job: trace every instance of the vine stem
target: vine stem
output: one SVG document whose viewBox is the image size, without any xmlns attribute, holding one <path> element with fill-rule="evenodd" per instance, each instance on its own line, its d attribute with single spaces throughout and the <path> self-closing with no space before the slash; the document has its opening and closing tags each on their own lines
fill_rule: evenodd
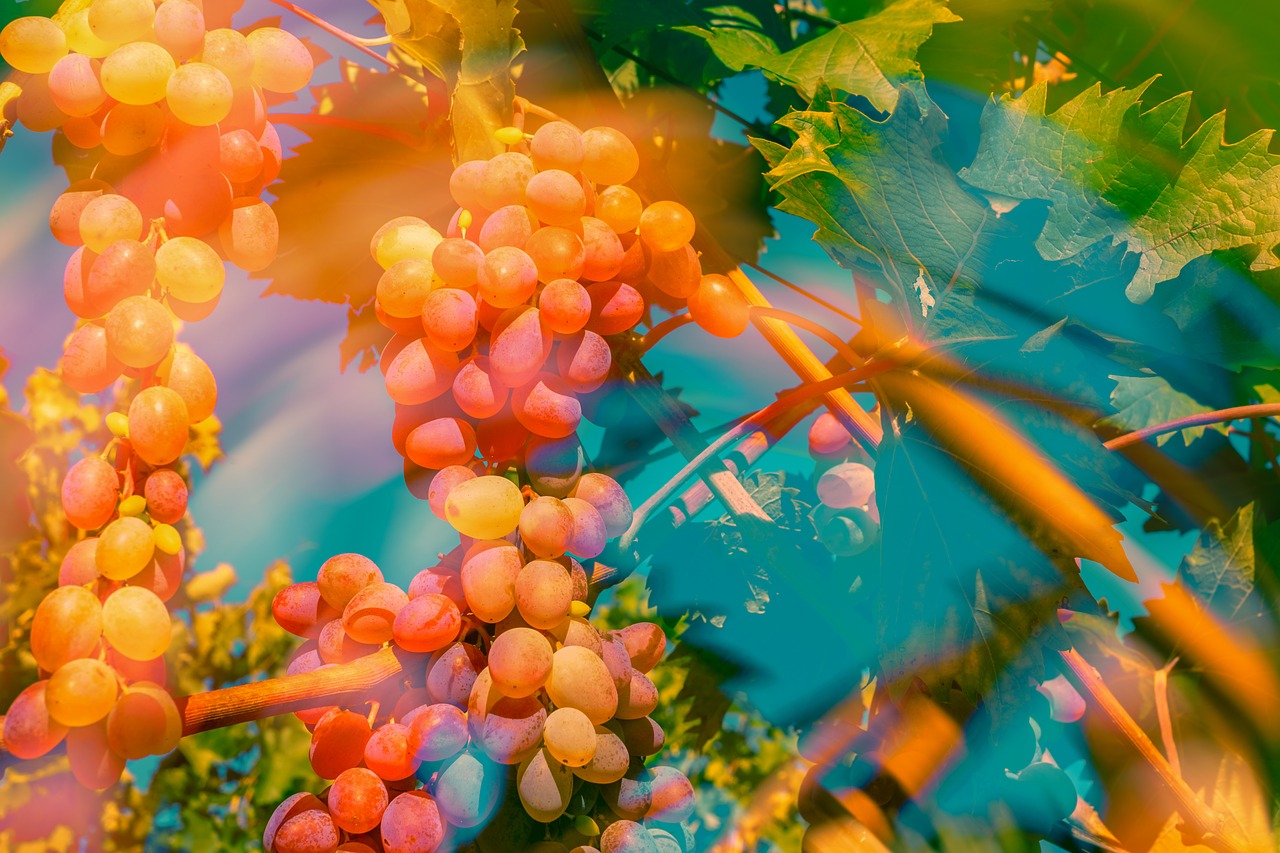
<svg viewBox="0 0 1280 853">
<path fill-rule="evenodd" d="M 1191 427 L 1209 425 L 1236 420 L 1280 416 L 1280 403 L 1263 403 L 1222 409 L 1190 415 L 1153 425 L 1117 436 L 1104 442 L 1104 446 L 1113 450 L 1133 445 L 1150 437 Z"/>
<path fill-rule="evenodd" d="M 1089 696 L 1108 720 L 1135 748 L 1147 764 L 1151 766 L 1176 802 L 1178 811 L 1199 842 L 1221 853 L 1248 853 L 1250 848 L 1239 829 L 1228 817 L 1210 808 L 1175 770 L 1106 684 L 1097 670 L 1074 649 L 1059 652 L 1067 677 L 1081 693 Z"/>
</svg>

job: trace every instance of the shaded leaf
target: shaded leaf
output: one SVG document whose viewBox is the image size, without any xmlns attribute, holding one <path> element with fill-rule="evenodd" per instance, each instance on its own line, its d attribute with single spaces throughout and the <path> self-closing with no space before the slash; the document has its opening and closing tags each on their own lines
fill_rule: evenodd
<svg viewBox="0 0 1280 853">
<path fill-rule="evenodd" d="M 1127 431 L 1137 430 L 1186 416 L 1207 412 L 1213 410 L 1172 387 L 1167 380 L 1159 376 L 1113 376 L 1117 384 L 1111 395 L 1111 403 L 1117 412 L 1101 421 Z M 1180 430 L 1184 443 L 1189 444 L 1204 433 L 1206 426 L 1195 426 Z M 1162 446 L 1177 432 L 1169 432 L 1156 437 L 1157 446 Z M 1226 435 L 1226 427 L 1215 423 L 1211 428 Z"/>
<path fill-rule="evenodd" d="M 1280 555 L 1280 525 L 1266 526 L 1255 514 L 1255 505 L 1251 503 L 1241 508 L 1225 524 L 1216 519 L 1211 520 L 1179 567 L 1179 576 L 1191 591 L 1198 595 L 1215 612 L 1232 623 L 1244 623 L 1255 632 L 1265 627 L 1257 622 L 1270 623 L 1269 604 L 1258 584 L 1260 579 L 1258 575 L 1263 550 L 1270 551 L 1267 555 L 1272 561 Z M 1274 563 L 1268 567 L 1274 572 Z"/>
</svg>

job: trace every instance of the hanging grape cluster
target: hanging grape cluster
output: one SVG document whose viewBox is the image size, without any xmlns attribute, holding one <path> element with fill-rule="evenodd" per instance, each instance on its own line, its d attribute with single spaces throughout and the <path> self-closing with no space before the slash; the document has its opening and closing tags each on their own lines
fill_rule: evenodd
<svg viewBox="0 0 1280 853">
<path fill-rule="evenodd" d="M 175 339 L 176 320 L 203 320 L 217 304 L 225 279 L 224 258 L 246 270 L 263 269 L 275 256 L 278 230 L 271 209 L 257 197 L 280 170 L 281 145 L 266 117 L 266 92 L 293 92 L 308 84 L 313 60 L 300 41 L 281 30 L 263 27 L 246 35 L 228 27 L 239 2 L 179 0 L 98 0 L 59 23 L 44 17 L 20 17 L 0 31 L 0 56 L 24 75 L 17 118 L 32 131 L 59 129 L 63 138 L 82 151 L 92 176 L 71 186 L 53 205 L 49 225 L 57 240 L 76 249 L 65 268 L 64 299 L 81 322 L 65 344 L 59 372 L 68 386 L 80 394 L 100 394 L 128 377 L 127 408 L 106 417 L 113 438 L 101 455 L 87 455 L 69 468 L 61 488 L 66 521 L 84 533 L 62 560 L 57 587 L 36 608 L 29 641 L 42 678 L 19 695 L 4 717 L 4 747 L 20 758 L 39 758 L 64 741 L 72 772 L 87 787 L 105 789 L 120 779 L 126 760 L 172 751 L 182 734 L 182 719 L 168 691 L 164 655 L 171 641 L 172 619 L 166 605 L 183 583 L 186 556 L 179 528 L 187 513 L 188 487 L 179 465 L 193 427 L 213 416 L 218 393 L 214 374 L 202 359 Z"/>
</svg>

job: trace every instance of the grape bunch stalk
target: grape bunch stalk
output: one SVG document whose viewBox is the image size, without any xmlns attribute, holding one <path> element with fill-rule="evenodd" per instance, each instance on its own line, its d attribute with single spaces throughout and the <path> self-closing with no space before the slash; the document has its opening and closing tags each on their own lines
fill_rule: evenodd
<svg viewBox="0 0 1280 853">
<path fill-rule="evenodd" d="M 123 408 L 106 416 L 111 438 L 100 453 L 87 455 L 69 468 L 62 485 L 62 508 L 68 523 L 83 534 L 62 558 L 57 585 L 36 608 L 29 641 L 41 678 L 16 697 L 3 719 L 3 745 L 18 758 L 38 758 L 65 741 L 71 770 L 82 785 L 101 790 L 117 782 L 128 760 L 170 752 L 183 734 L 183 720 L 168 690 L 165 657 L 174 624 L 167 605 L 184 583 L 188 488 L 182 461 L 193 429 L 212 423 L 218 387 L 210 366 L 175 337 L 180 321 L 200 321 L 215 309 L 225 282 L 225 260 L 247 270 L 263 269 L 276 256 L 277 220 L 259 194 L 278 174 L 282 149 L 267 116 L 268 93 L 292 93 L 309 83 L 314 63 L 304 44 L 283 30 L 262 27 L 246 34 L 229 27 L 238 0 L 169 0 L 158 7 L 149 0 L 96 0 L 64 18 L 19 17 L 0 31 L 0 56 L 21 73 L 17 119 L 32 131 L 60 130 L 54 144 L 71 143 L 90 175 L 59 195 L 49 216 L 52 234 L 75 250 L 65 267 L 65 302 L 81 322 L 65 342 L 59 372 L 66 385 L 81 395 L 114 391 Z"/>
</svg>

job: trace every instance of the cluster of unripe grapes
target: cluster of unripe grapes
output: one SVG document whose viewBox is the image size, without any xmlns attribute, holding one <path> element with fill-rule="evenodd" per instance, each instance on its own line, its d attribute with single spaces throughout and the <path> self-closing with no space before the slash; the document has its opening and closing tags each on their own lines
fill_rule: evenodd
<svg viewBox="0 0 1280 853">
<path fill-rule="evenodd" d="M 453 171 L 448 188 L 458 207 L 443 235 L 419 217 L 401 217 L 388 222 L 372 237 L 371 252 L 383 269 L 374 304 L 379 320 L 396 334 L 380 357 L 388 393 L 397 405 L 396 446 L 412 466 L 432 470 L 469 463 L 477 453 L 492 461 L 513 458 L 528 438 L 556 440 L 573 435 L 585 414 L 582 398 L 603 386 L 612 367 L 614 337 L 626 334 L 642 321 L 654 300 L 695 305 L 698 292 L 728 289 L 742 301 L 737 289 L 723 276 L 703 276 L 699 255 L 690 244 L 696 230 L 693 214 L 677 201 L 661 200 L 646 205 L 629 183 L 639 168 L 638 151 L 621 132 L 604 126 L 581 131 L 564 121 L 551 121 L 529 136 L 509 127 L 497 133 L 511 148 L 489 159 L 464 162 Z M 724 311 L 718 311 L 712 325 L 724 329 Z M 743 301 L 739 328 L 747 324 Z"/>
<path fill-rule="evenodd" d="M 879 535 L 880 516 L 877 504 L 874 470 L 862 461 L 854 461 L 855 454 L 861 455 L 850 434 L 832 414 L 825 412 L 817 417 L 810 428 L 808 439 L 810 454 L 816 462 L 818 478 L 816 489 L 820 504 L 812 516 L 820 541 L 836 556 L 853 556 L 864 551 L 872 545 Z"/>
<path fill-rule="evenodd" d="M 423 656 L 407 666 L 405 681 L 369 698 L 370 712 L 328 706 L 298 713 L 312 729 L 311 766 L 333 785 L 322 795 L 297 794 L 279 807 L 263 839 L 268 851 L 384 850 L 388 853 L 426 853 L 468 842 L 497 810 L 507 788 L 512 787 L 529 818 L 563 832 L 576 849 L 623 853 L 655 850 L 655 833 L 671 838 L 677 851 L 687 849 L 681 824 L 693 810 L 693 787 L 679 769 L 643 764 L 661 749 L 666 736 L 650 715 L 659 699 L 648 674 L 663 656 L 667 639 L 657 624 L 639 623 L 608 633 L 590 624 L 589 577 L 577 558 L 591 557 L 633 520 L 631 506 L 619 484 L 601 474 L 586 474 L 576 482 L 573 498 L 527 495 L 509 479 L 458 468 L 438 473 L 432 507 L 462 534 L 462 545 L 414 577 L 406 591 L 386 581 L 376 564 L 356 554 L 339 555 L 324 563 L 315 582 L 295 584 L 279 592 L 272 608 L 284 628 L 308 639 L 289 667 L 293 674 L 351 661 L 389 644 Z M 488 850 L 483 833 L 475 843 Z"/>
</svg>

